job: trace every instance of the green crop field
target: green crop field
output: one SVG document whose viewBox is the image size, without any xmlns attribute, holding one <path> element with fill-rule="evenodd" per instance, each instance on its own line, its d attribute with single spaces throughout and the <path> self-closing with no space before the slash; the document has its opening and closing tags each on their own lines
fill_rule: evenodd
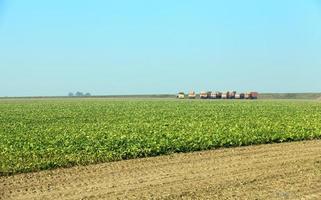
<svg viewBox="0 0 321 200">
<path fill-rule="evenodd" d="M 192 100 L 128 99 L 124 100 L 86 99 L 20 100 L 0 100 L 0 174 L 5 175 L 61 167 L 111 161 L 141 157 L 154 156 L 176 152 L 185 152 L 225 147 L 300 140 L 306 139 L 321 138 L 321 103 L 316 101 L 252 101 Z"/>
</svg>

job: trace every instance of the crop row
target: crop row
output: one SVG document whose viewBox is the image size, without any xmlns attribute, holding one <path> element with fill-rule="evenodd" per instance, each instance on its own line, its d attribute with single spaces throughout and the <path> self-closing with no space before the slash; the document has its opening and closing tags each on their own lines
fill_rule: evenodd
<svg viewBox="0 0 321 200">
<path fill-rule="evenodd" d="M 154 100 L 89 100 L 22 100 L 0 101 L 0 174 L 5 175 L 16 173 L 71 166 L 159 155 L 177 152 L 186 152 L 225 147 L 300 140 L 317 138 L 321 138 L 321 104 L 317 102 L 301 101 L 196 101 Z"/>
</svg>

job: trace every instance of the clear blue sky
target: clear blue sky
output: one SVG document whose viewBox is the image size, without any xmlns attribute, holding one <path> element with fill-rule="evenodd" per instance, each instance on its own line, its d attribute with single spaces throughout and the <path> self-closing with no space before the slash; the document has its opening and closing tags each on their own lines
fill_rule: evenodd
<svg viewBox="0 0 321 200">
<path fill-rule="evenodd" d="M 82 91 L 94 94 L 130 94 L 175 93 L 180 90 L 187 91 L 192 90 L 256 90 L 262 92 L 321 92 L 321 0 L 216 0 L 113 0 L 50 0 L 0 0 L 0 96 L 64 95 L 71 91 Z"/>
</svg>

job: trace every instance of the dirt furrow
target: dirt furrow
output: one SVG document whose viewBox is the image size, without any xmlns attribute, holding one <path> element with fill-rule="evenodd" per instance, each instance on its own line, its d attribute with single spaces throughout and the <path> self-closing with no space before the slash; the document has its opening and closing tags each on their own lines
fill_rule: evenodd
<svg viewBox="0 0 321 200">
<path fill-rule="evenodd" d="M 4 177 L 0 177 L 0 199 L 321 199 L 321 140 L 298 142 L 223 149 L 183 154 L 176 154 L 172 155 L 123 161 L 80 167 L 75 167 L 67 169 L 59 169 Z"/>
</svg>

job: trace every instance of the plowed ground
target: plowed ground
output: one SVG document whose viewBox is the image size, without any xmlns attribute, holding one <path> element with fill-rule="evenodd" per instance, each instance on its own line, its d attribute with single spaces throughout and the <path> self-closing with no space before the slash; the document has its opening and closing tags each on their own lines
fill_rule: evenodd
<svg viewBox="0 0 321 200">
<path fill-rule="evenodd" d="M 263 145 L 256 146 L 224 149 L 200 152 L 131 160 L 87 166 L 16 175 L 7 177 L 0 177 L 0 199 L 321 199 L 321 140 L 312 141 Z"/>
</svg>

